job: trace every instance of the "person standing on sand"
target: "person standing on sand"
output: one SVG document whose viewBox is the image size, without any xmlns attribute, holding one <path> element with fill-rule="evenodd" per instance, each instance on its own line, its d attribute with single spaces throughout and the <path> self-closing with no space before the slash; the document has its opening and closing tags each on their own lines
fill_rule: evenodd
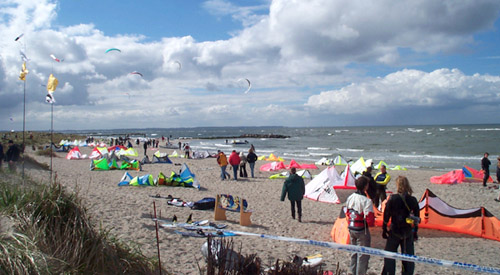
<svg viewBox="0 0 500 275">
<path fill-rule="evenodd" d="M 290 175 L 285 181 L 283 185 L 282 192 L 280 200 L 284 201 L 287 194 L 291 204 L 291 214 L 293 219 L 295 219 L 295 204 L 297 207 L 298 221 L 301 222 L 302 216 L 302 211 L 301 202 L 305 193 L 305 186 L 304 181 L 302 177 L 296 174 L 296 168 L 291 168 Z"/>
<path fill-rule="evenodd" d="M 221 180 L 225 180 L 226 176 L 229 180 L 230 178 L 230 174 L 226 172 L 226 170 L 228 163 L 226 155 L 222 152 L 223 151 L 218 150 L 217 161 L 221 169 Z"/>
<path fill-rule="evenodd" d="M 366 177 L 367 177 L 369 182 L 367 191 L 366 192 L 369 197 L 372 201 L 374 203 L 376 196 L 377 184 L 374 179 L 371 173 L 372 173 L 372 166 L 368 166 L 364 172 L 361 174 Z"/>
<path fill-rule="evenodd" d="M 486 184 L 490 176 L 489 165 L 490 167 L 491 163 L 489 159 L 488 160 L 489 153 L 485 151 L 484 156 L 481 161 L 481 169 L 482 169 L 484 173 L 483 180 L 483 187 L 485 187 L 488 185 Z"/>
<path fill-rule="evenodd" d="M 497 164 L 496 173 L 497 183 L 500 183 L 500 156 L 498 157 L 497 158 Z"/>
<path fill-rule="evenodd" d="M 387 198 L 386 193 L 386 189 L 387 185 L 391 179 L 390 175 L 387 173 L 385 164 L 380 167 L 380 172 L 376 174 L 374 178 L 377 185 L 377 190 L 375 198 L 375 207 L 378 207 Z"/>
<path fill-rule="evenodd" d="M 418 223 L 420 222 L 419 213 L 420 209 L 417 199 L 412 196 L 413 191 L 407 178 L 403 176 L 399 176 L 396 181 L 397 194 L 391 195 L 387 201 L 384 213 L 382 231 L 383 229 L 382 237 L 387 240 L 385 247 L 385 251 L 397 252 L 399 245 L 402 253 L 410 255 L 414 255 L 414 241 L 418 241 Z M 384 265 L 382 275 L 390 275 L 395 274 L 396 263 L 394 259 L 384 258 Z M 410 275 L 414 273 L 415 262 L 402 261 L 402 275 Z M 386 228 L 390 220 L 390 231 Z"/>
<path fill-rule="evenodd" d="M 371 243 L 371 235 L 368 227 L 374 226 L 375 218 L 373 208 L 373 204 L 371 200 L 367 198 L 366 193 L 369 187 L 369 177 L 362 176 L 355 180 L 356 192 L 349 196 L 346 201 L 348 227 L 350 236 L 350 244 L 359 246 L 370 247 Z M 367 273 L 370 255 L 354 253 L 351 256 L 350 270 L 352 274 L 356 274 L 363 275 Z"/>
<path fill-rule="evenodd" d="M 147 155 L 147 151 L 148 145 L 146 141 L 144 140 L 143 144 L 144 152 L 145 157 Z"/>
<path fill-rule="evenodd" d="M 235 180 L 237 180 L 238 170 L 239 165 L 241 160 L 236 150 L 233 150 L 229 157 L 229 165 L 230 163 L 233 169 L 234 179 Z"/>
<path fill-rule="evenodd" d="M 255 164 L 258 158 L 255 152 L 251 147 L 249 150 L 249 153 L 247 155 L 247 161 L 249 164 L 249 165 L 251 172 L 251 177 L 254 178 L 254 170 Z"/>
<path fill-rule="evenodd" d="M 240 158 L 239 170 L 240 172 L 240 177 L 243 177 L 247 178 L 248 176 L 246 169 L 247 158 L 243 152 L 240 152 L 239 156 Z"/>
</svg>

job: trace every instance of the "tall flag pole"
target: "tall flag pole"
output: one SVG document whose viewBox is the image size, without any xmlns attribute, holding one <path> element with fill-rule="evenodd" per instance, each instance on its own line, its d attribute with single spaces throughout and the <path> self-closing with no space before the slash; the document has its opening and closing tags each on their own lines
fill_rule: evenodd
<svg viewBox="0 0 500 275">
<path fill-rule="evenodd" d="M 19 79 L 23 81 L 23 129 L 23 133 L 22 154 L 22 175 L 23 183 L 25 178 L 25 176 L 24 178 L 25 166 L 25 120 L 26 120 L 25 116 L 25 112 L 26 108 L 25 109 L 26 101 L 26 76 L 29 72 L 26 67 L 26 59 L 22 65 L 22 69 L 20 73 Z"/>
<path fill-rule="evenodd" d="M 51 104 L 51 134 L 50 155 L 50 172 L 51 184 L 53 181 L 53 175 L 52 177 L 53 169 L 53 143 L 54 145 L 53 138 L 53 106 L 55 102 L 55 98 L 54 98 L 53 94 L 56 89 L 58 82 L 57 77 L 56 79 L 52 73 L 51 73 L 48 80 L 47 86 L 47 90 L 48 92 L 46 96 L 46 102 L 50 104 Z"/>
</svg>

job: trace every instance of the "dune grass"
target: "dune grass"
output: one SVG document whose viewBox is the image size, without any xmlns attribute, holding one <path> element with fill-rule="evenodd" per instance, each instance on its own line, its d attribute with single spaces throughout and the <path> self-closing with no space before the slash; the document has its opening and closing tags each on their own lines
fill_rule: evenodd
<svg viewBox="0 0 500 275">
<path fill-rule="evenodd" d="M 138 248 L 119 241 L 106 230 L 102 228 L 96 229 L 85 208 L 76 194 L 69 194 L 57 183 L 50 185 L 38 184 L 29 180 L 24 183 L 20 178 L 11 174 L 4 177 L 0 182 L 0 273 L 5 274 L 149 274 L 158 274 L 157 263 L 154 259 L 147 259 Z"/>
</svg>

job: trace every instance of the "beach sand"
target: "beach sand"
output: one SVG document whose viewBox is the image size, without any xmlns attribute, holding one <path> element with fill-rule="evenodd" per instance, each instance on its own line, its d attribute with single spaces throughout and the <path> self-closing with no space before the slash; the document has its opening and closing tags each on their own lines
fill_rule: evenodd
<svg viewBox="0 0 500 275">
<path fill-rule="evenodd" d="M 57 175 L 57 180 L 70 191 L 78 192 L 88 209 L 96 224 L 100 224 L 123 241 L 136 243 L 147 257 L 157 257 L 155 226 L 151 219 L 154 201 L 161 216 L 169 219 L 175 214 L 182 223 L 193 213 L 193 220 L 213 220 L 213 210 L 192 210 L 186 207 L 169 206 L 165 199 L 154 199 L 151 195 L 160 194 L 164 196 L 171 195 L 187 201 L 195 201 L 221 193 L 242 197 L 247 200 L 252 211 L 252 225 L 248 227 L 239 226 L 239 213 L 227 212 L 228 229 L 242 231 L 331 242 L 330 232 L 343 204 L 327 204 L 304 199 L 302 224 L 292 219 L 288 199 L 284 202 L 280 201 L 283 179 L 267 179 L 274 172 L 262 172 L 257 169 L 266 161 L 258 161 L 256 167 L 256 178 L 246 178 L 235 181 L 220 181 L 220 169 L 214 158 L 202 159 L 171 158 L 174 163 L 186 163 L 201 184 L 201 190 L 178 187 L 117 187 L 124 172 L 119 170 L 107 171 L 89 171 L 90 160 L 65 160 L 66 153 L 57 153 L 58 157 L 53 159 L 53 169 Z M 415 245 L 416 255 L 500 268 L 497 254 L 500 250 L 500 242 L 454 233 L 420 228 L 418 241 Z M 431 176 L 442 175 L 443 171 L 415 169 L 407 171 L 389 171 L 393 179 L 388 185 L 388 190 L 395 191 L 395 178 L 399 175 L 407 176 L 414 190 L 414 196 L 419 200 L 427 187 L 451 206 L 464 209 L 483 206 L 496 216 L 500 218 L 500 203 L 494 201 L 498 193 L 497 189 L 482 188 L 481 183 L 467 183 L 452 185 L 431 184 L 429 180 Z M 242 255 L 257 254 L 267 266 L 279 259 L 291 260 L 294 255 L 304 256 L 319 253 L 324 257 L 323 270 L 334 270 L 338 262 L 343 270 L 347 270 L 351 254 L 332 249 L 247 236 L 233 237 L 236 251 L 241 249 Z M 206 265 L 199 249 L 206 239 L 185 237 L 160 228 L 159 235 L 162 266 L 174 274 L 197 274 Z M 171 171 L 179 172 L 180 167 L 172 164 L 148 164 L 143 166 L 143 171 L 128 171 L 133 176 L 151 173 L 155 178 L 160 171 L 169 176 Z M 417 264 L 414 274 L 474 274 L 466 270 Z M 381 227 L 372 227 L 372 247 L 383 249 L 386 241 L 381 237 Z M 383 266 L 383 258 L 371 256 L 368 272 L 379 275 Z M 32 169 L 26 169 L 32 178 L 49 182 L 49 172 Z M 37 160 L 49 164 L 50 158 L 28 153 Z M 320 166 L 318 170 L 311 170 L 311 174 L 319 174 L 325 167 Z M 92 148 L 80 148 L 83 153 L 88 155 Z M 339 192 L 339 196 L 344 201 L 348 194 Z M 161 152 L 170 153 L 174 150 L 160 148 Z M 142 159 L 143 148 L 138 149 L 140 156 L 136 159 Z M 155 150 L 147 150 L 150 160 Z M 400 261 L 396 266 L 400 270 Z M 457 169 L 462 165 L 457 162 Z"/>
</svg>

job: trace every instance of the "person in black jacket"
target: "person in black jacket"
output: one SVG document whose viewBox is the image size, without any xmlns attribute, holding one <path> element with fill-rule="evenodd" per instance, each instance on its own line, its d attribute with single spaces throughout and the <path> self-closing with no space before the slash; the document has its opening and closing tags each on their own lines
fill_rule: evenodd
<svg viewBox="0 0 500 275">
<path fill-rule="evenodd" d="M 249 164 L 251 173 L 251 177 L 254 178 L 254 170 L 255 164 L 258 158 L 253 149 L 251 148 L 250 147 L 249 152 L 246 157 Z"/>
<path fill-rule="evenodd" d="M 371 173 L 372 173 L 372 167 L 370 166 L 366 168 L 366 170 L 361 174 L 369 179 L 368 183 L 369 182 L 368 188 L 366 192 L 373 203 L 375 206 L 375 201 L 377 190 L 377 184 Z"/>
<path fill-rule="evenodd" d="M 8 149 L 6 153 L 5 158 L 6 162 L 8 162 L 9 169 L 12 171 L 16 171 L 16 163 L 19 159 L 20 155 L 20 149 L 14 144 L 12 140 L 9 140 L 8 143 L 9 148 Z"/>
<path fill-rule="evenodd" d="M 489 165 L 490 167 L 491 163 L 488 158 L 489 154 L 490 153 L 486 152 L 485 151 L 484 156 L 481 161 L 481 169 L 482 169 L 484 173 L 483 180 L 483 186 L 485 187 L 488 185 L 486 184 L 490 176 Z"/>
<path fill-rule="evenodd" d="M 417 199 L 412 196 L 412 189 L 407 178 L 403 176 L 399 176 L 396 180 L 397 194 L 391 195 L 386 204 L 383 219 L 383 230 L 382 237 L 387 240 L 385 248 L 386 251 L 397 252 L 399 246 L 403 254 L 414 255 L 414 243 L 418 238 L 417 232 L 418 230 L 418 224 L 420 220 L 419 215 L 419 207 Z M 385 258 L 382 274 L 395 274 L 395 259 Z M 413 274 L 415 266 L 414 262 L 402 261 L 402 274 Z M 390 219 L 390 232 L 386 227 Z"/>
</svg>

